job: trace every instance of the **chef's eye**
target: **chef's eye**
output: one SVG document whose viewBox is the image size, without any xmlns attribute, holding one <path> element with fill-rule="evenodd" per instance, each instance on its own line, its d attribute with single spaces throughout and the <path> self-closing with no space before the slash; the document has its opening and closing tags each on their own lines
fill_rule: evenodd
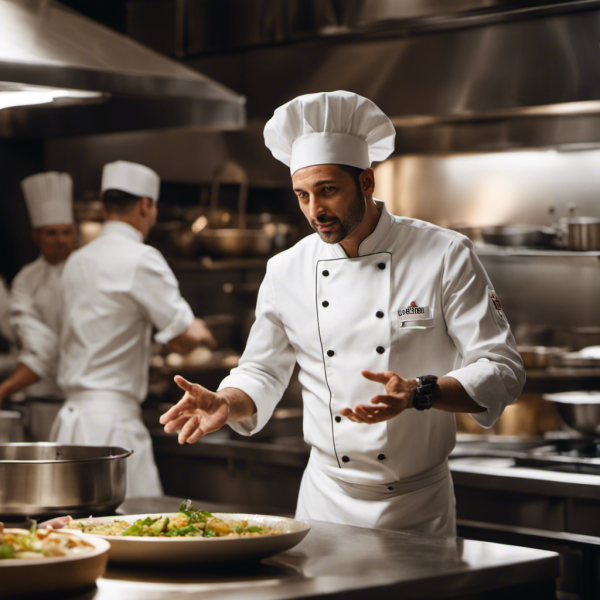
<svg viewBox="0 0 600 600">
<path fill-rule="evenodd" d="M 323 191 L 326 193 L 331 193 L 336 190 L 335 189 L 333 186 L 324 186 Z"/>
</svg>

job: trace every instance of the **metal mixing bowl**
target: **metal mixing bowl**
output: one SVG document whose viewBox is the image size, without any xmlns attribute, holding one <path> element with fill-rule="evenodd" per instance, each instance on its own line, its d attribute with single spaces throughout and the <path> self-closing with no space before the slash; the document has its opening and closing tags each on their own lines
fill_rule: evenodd
<svg viewBox="0 0 600 600">
<path fill-rule="evenodd" d="M 549 401 L 553 402 L 561 418 L 567 426 L 577 431 L 586 435 L 600 435 L 600 392 L 594 391 L 575 391 L 573 392 L 565 392 L 543 395 L 543 399 Z"/>
<path fill-rule="evenodd" d="M 69 514 L 85 516 L 112 512 L 124 501 L 126 489 L 126 458 L 132 454 L 132 450 L 109 446 L 82 446 L 45 443 L 17 443 L 13 444 L 0 444 L 0 519 L 14 516 L 43 517 Z"/>
</svg>

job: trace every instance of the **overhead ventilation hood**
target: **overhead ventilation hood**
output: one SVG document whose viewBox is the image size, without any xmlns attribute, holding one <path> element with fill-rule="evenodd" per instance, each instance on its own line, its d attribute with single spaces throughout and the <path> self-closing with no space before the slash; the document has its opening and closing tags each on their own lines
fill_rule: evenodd
<svg viewBox="0 0 600 600">
<path fill-rule="evenodd" d="M 187 126 L 213 130 L 237 129 L 245 125 L 245 98 L 213 80 L 130 39 L 85 17 L 53 0 L 0 0 L 0 137 L 52 137 L 132 130 Z"/>
<path fill-rule="evenodd" d="M 187 48 L 185 63 L 207 74 L 225 73 L 227 84 L 248 95 L 248 119 L 258 125 L 268 119 L 276 107 L 299 94 L 344 89 L 369 97 L 389 115 L 398 130 L 397 147 L 400 152 L 453 152 L 555 146 L 576 148 L 600 142 L 600 1 L 596 0 L 413 0 L 399 3 L 390 0 L 308 1 L 246 0 L 243 11 L 232 11 L 234 0 L 221 0 L 218 7 L 200 0 L 186 0 Z M 205 29 L 212 22 L 212 36 Z"/>
</svg>

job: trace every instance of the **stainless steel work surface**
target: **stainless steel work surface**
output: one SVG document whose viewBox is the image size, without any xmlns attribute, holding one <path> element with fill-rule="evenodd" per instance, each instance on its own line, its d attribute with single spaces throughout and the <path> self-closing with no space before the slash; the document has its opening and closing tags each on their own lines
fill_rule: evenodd
<svg viewBox="0 0 600 600">
<path fill-rule="evenodd" d="M 387 598 L 445 598 L 489 591 L 504 587 L 525 585 L 551 581 L 558 576 L 558 555 L 551 552 L 455 538 L 445 538 L 339 525 L 309 520 L 312 528 L 308 536 L 295 548 L 258 563 L 220 569 L 199 567 L 173 570 L 109 568 L 105 576 L 97 581 L 97 589 L 71 598 L 75 600 L 151 600 L 184 598 L 190 600 L 211 598 L 227 600 L 313 598 L 371 598 L 375 592 L 380 600 Z M 163 498 L 127 500 L 118 511 L 124 514 L 140 514 L 172 511 L 181 499 Z M 240 506 L 227 506 L 196 502 L 198 507 L 225 512 L 239 510 Z"/>
</svg>

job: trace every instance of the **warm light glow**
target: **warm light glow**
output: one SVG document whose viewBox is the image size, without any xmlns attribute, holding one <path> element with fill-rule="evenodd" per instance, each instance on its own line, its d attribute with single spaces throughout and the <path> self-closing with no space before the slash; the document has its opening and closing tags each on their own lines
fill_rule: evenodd
<svg viewBox="0 0 600 600">
<path fill-rule="evenodd" d="M 0 82 L 0 110 L 5 108 L 21 106 L 48 104 L 54 102 L 55 99 L 63 98 L 88 99 L 102 97 L 103 93 L 85 91 L 71 90 L 37 87 L 24 87 L 20 89 L 16 89 L 9 83 L 9 89 L 2 89 L 3 87 Z"/>
<path fill-rule="evenodd" d="M 191 229 L 194 234 L 198 234 L 199 233 L 204 229 L 205 229 L 208 224 L 208 220 L 206 216 L 202 215 L 192 224 Z"/>
</svg>

